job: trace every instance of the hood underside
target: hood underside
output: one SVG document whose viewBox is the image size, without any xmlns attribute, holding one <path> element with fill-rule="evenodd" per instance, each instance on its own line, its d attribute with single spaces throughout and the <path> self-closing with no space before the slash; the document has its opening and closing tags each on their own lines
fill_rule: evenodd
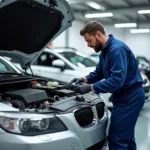
<svg viewBox="0 0 150 150">
<path fill-rule="evenodd" d="M 31 64 L 42 52 L 47 45 L 62 32 L 66 29 L 71 26 L 74 19 L 73 14 L 67 2 L 63 0 L 5 0 L 0 3 L 0 17 L 1 21 L 0 26 L 1 27 L 0 34 L 0 55 L 10 57 L 16 61 L 21 65 L 23 69 L 27 69 Z"/>
</svg>

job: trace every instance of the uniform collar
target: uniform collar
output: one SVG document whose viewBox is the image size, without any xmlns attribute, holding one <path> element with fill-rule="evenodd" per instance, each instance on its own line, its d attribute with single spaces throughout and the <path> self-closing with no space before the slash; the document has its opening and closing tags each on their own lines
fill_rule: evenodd
<svg viewBox="0 0 150 150">
<path fill-rule="evenodd" d="M 114 38 L 115 37 L 111 34 L 110 34 L 108 39 L 106 43 L 104 48 L 102 49 L 102 53 L 103 52 L 107 51 L 107 49 L 109 45 Z"/>
</svg>

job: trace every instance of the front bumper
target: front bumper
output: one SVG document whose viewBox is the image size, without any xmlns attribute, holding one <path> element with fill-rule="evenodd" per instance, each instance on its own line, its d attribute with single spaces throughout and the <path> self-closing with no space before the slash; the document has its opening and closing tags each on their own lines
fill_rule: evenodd
<svg viewBox="0 0 150 150">
<path fill-rule="evenodd" d="M 61 132 L 53 134 L 49 134 L 38 136 L 25 136 L 15 135 L 7 133 L 0 134 L 0 149 L 5 150 L 13 150 L 11 149 L 18 150 L 51 150 L 49 149 L 56 150 L 85 150 L 85 149 L 79 138 L 72 132 L 70 131 L 64 131 L 66 132 Z"/>
<path fill-rule="evenodd" d="M 107 137 L 108 133 L 108 129 L 110 121 L 110 113 L 108 110 L 108 116 L 107 120 L 106 120 L 103 122 L 101 122 L 98 120 L 92 125 L 88 127 L 84 128 L 79 126 L 76 121 L 72 114 L 67 114 L 67 116 L 62 115 L 62 117 L 60 114 L 59 119 L 60 119 L 64 122 L 68 129 L 77 135 L 77 137 L 79 137 L 81 142 L 84 146 L 86 150 L 87 149 L 100 142 Z M 71 122 L 69 121 L 72 120 Z"/>
<path fill-rule="evenodd" d="M 68 130 L 66 131 L 56 133 L 52 133 L 43 135 L 33 136 L 23 136 L 15 134 L 12 134 L 5 132 L 1 129 L 0 130 L 0 149 L 5 150 L 13 150 L 11 149 L 18 150 L 51 150 L 49 149 L 56 150 L 99 150 L 105 146 L 106 146 L 105 140 L 107 136 L 110 117 L 110 113 L 108 110 L 108 115 L 107 119 L 103 122 L 101 122 L 98 120 L 92 125 L 86 128 L 83 128 L 79 126 L 72 113 L 68 114 L 58 115 L 57 117 L 67 126 Z"/>
</svg>

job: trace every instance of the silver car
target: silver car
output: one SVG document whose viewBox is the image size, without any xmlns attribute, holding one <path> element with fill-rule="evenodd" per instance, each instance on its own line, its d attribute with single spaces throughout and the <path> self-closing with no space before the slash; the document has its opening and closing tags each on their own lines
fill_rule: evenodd
<svg viewBox="0 0 150 150">
<path fill-rule="evenodd" d="M 48 150 L 52 149 L 53 150 L 98 150 L 104 147 L 106 143 L 107 133 L 108 125 L 109 127 L 110 114 L 106 107 L 102 98 L 94 93 L 90 93 L 83 95 L 70 89 L 67 85 L 49 81 L 43 78 L 38 78 L 32 75 L 29 75 L 19 70 L 10 62 L 4 58 L 0 57 L 0 149 L 3 150 Z M 45 47 L 56 37 L 63 31 L 69 27 L 70 27 L 74 17 L 70 8 L 66 1 L 62 0 L 16 0 L 6 0 L 0 2 L 0 15 L 1 21 L 0 28 L 1 26 L 0 35 L 0 56 L 4 56 L 11 58 L 14 61 L 19 63 L 24 70 L 27 70 L 42 52 Z"/>
<path fill-rule="evenodd" d="M 18 150 L 22 149 L 37 150 L 47 150 L 51 149 L 62 150 L 70 150 L 74 149 L 85 150 L 100 149 L 106 147 L 107 143 L 107 137 L 110 118 L 110 113 L 107 109 L 104 102 L 103 98 L 93 93 L 82 95 L 73 91 L 69 90 L 66 85 L 60 84 L 56 86 L 47 86 L 49 82 L 41 78 L 37 78 L 27 75 L 23 73 L 19 70 L 10 62 L 6 59 L 0 56 L 0 73 L 1 79 L 0 83 L 1 91 L 0 114 L 0 149 L 10 150 L 13 149 Z"/>
</svg>

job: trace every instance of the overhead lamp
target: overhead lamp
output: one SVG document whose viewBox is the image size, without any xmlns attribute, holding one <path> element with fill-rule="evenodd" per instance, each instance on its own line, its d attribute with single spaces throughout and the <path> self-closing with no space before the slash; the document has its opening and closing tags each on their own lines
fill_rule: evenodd
<svg viewBox="0 0 150 150">
<path fill-rule="evenodd" d="M 113 13 L 94 13 L 92 14 L 86 14 L 85 17 L 88 18 L 94 18 L 107 17 L 112 17 L 113 15 Z"/>
<path fill-rule="evenodd" d="M 87 4 L 87 5 L 95 9 L 100 10 L 105 10 L 105 8 L 97 3 L 95 2 L 89 1 L 85 3 Z"/>
<path fill-rule="evenodd" d="M 130 33 L 149 33 L 150 31 L 150 29 L 132 29 L 131 28 Z"/>
<path fill-rule="evenodd" d="M 136 27 L 138 25 L 135 23 L 118 23 L 120 24 L 115 24 L 114 27 L 118 28 L 131 27 Z"/>
<path fill-rule="evenodd" d="M 138 13 L 141 14 L 146 14 L 150 13 L 150 10 L 139 10 Z"/>
</svg>

